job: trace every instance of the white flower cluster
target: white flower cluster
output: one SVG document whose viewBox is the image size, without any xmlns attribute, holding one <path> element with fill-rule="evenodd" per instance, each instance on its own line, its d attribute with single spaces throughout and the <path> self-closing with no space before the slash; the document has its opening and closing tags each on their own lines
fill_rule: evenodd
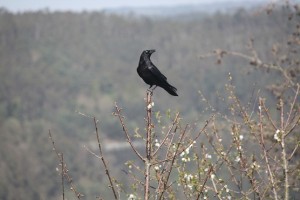
<svg viewBox="0 0 300 200">
<path fill-rule="evenodd" d="M 128 198 L 128 200 L 136 200 L 137 198 L 134 194 L 130 194 Z"/>
<path fill-rule="evenodd" d="M 280 135 L 281 131 L 278 129 L 277 129 L 274 135 L 274 139 L 278 142 L 282 141 L 281 140 L 281 136 Z"/>
<path fill-rule="evenodd" d="M 187 156 L 190 152 L 190 150 L 196 142 L 195 140 L 191 145 L 182 152 L 181 151 L 180 157 L 183 157 L 180 159 L 184 162 L 189 162 L 191 160 L 189 156 L 188 158 Z"/>
<path fill-rule="evenodd" d="M 189 182 L 193 179 L 193 175 L 189 174 L 184 174 L 184 178 L 185 178 L 187 182 Z"/>
<path fill-rule="evenodd" d="M 251 166 L 252 169 L 259 169 L 260 167 L 260 166 L 256 161 L 252 163 Z"/>
<path fill-rule="evenodd" d="M 157 171 L 163 166 L 161 165 L 157 165 L 153 168 Z"/>
<path fill-rule="evenodd" d="M 154 108 L 154 102 L 150 102 L 152 103 L 148 104 L 147 109 L 150 110 L 153 106 Z"/>
<path fill-rule="evenodd" d="M 209 154 L 205 154 L 205 158 L 210 159 L 213 157 Z"/>
<path fill-rule="evenodd" d="M 159 141 L 157 140 L 159 139 L 155 139 L 155 141 L 154 145 L 157 147 L 161 146 L 160 145 Z"/>
<path fill-rule="evenodd" d="M 227 185 L 224 185 L 224 190 L 228 193 L 229 193 L 229 189 Z"/>
<path fill-rule="evenodd" d="M 192 174 L 184 174 L 184 179 L 186 180 L 187 186 L 191 191 L 193 188 L 193 184 L 191 183 L 194 178 L 197 178 L 197 175 L 193 176 Z"/>
</svg>

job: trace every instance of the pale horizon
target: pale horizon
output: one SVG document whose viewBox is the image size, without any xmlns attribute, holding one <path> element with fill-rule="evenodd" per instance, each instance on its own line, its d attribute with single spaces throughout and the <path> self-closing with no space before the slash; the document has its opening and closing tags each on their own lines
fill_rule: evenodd
<svg viewBox="0 0 300 200">
<path fill-rule="evenodd" d="M 42 1 L 28 0 L 1 0 L 0 7 L 4 7 L 4 8 L 14 12 L 31 11 L 47 9 L 54 11 L 58 10 L 61 11 L 82 11 L 111 9 L 115 8 L 130 7 L 144 7 L 167 6 L 176 6 L 194 4 L 204 4 L 218 2 L 245 2 L 246 5 L 248 1 L 249 2 L 264 2 L 269 3 L 275 1 L 267 0 L 250 0 L 252 1 L 244 0 L 172 0 L 174 1 L 166 0 L 154 0 L 150 1 L 140 0 L 133 0 L 125 1 L 117 0 L 113 1 L 93 0 L 88 0 L 84 1 L 78 0 L 69 1 L 65 0 L 46 0 Z"/>
</svg>

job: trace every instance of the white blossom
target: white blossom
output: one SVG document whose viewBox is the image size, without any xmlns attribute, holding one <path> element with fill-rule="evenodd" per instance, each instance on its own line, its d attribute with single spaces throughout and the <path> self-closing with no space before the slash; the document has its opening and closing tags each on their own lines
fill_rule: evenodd
<svg viewBox="0 0 300 200">
<path fill-rule="evenodd" d="M 189 182 L 193 179 L 193 175 L 189 174 L 184 174 L 184 178 L 185 178 L 187 182 Z"/>
<path fill-rule="evenodd" d="M 205 154 L 205 158 L 210 159 L 213 157 L 209 154 Z"/>
<path fill-rule="evenodd" d="M 279 142 L 281 141 L 281 139 L 279 135 L 280 132 L 282 132 L 278 129 L 277 129 L 274 135 L 274 139 Z"/>
<path fill-rule="evenodd" d="M 184 151 L 180 153 L 180 157 L 181 157 L 185 156 L 185 151 Z"/>
<path fill-rule="evenodd" d="M 148 110 L 152 108 L 153 106 L 154 108 L 154 102 L 150 102 L 152 103 L 148 104 L 147 108 Z"/>
<path fill-rule="evenodd" d="M 256 169 L 260 168 L 260 165 L 258 164 L 257 163 L 256 161 L 252 163 L 251 166 L 252 169 Z"/>
<path fill-rule="evenodd" d="M 242 135 L 240 135 L 239 138 L 241 140 L 243 140 L 244 136 Z"/>
<path fill-rule="evenodd" d="M 228 186 L 226 184 L 224 187 L 226 192 L 228 193 L 229 191 Z"/>
<path fill-rule="evenodd" d="M 128 200 L 133 200 L 137 199 L 135 195 L 134 194 L 130 194 L 128 198 Z"/>
<path fill-rule="evenodd" d="M 181 159 L 183 162 L 190 162 L 190 158 L 189 157 L 185 158 L 185 157 Z"/>
<path fill-rule="evenodd" d="M 159 144 L 158 139 L 155 139 L 155 144 L 153 144 L 157 147 L 161 146 L 160 145 L 160 142 Z"/>
<path fill-rule="evenodd" d="M 211 178 L 214 179 L 215 178 L 215 174 L 211 174 Z"/>
</svg>

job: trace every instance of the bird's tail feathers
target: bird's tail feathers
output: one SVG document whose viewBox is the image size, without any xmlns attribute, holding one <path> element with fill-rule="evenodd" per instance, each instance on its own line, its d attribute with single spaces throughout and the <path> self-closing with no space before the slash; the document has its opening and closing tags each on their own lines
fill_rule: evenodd
<svg viewBox="0 0 300 200">
<path fill-rule="evenodd" d="M 170 84 L 166 84 L 163 88 L 170 94 L 174 96 L 178 96 L 177 91 L 177 89 L 171 85 Z"/>
</svg>

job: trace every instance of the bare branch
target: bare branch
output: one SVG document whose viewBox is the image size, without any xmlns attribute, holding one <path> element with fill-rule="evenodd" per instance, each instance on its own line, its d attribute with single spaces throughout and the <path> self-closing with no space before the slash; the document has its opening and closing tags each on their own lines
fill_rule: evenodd
<svg viewBox="0 0 300 200">
<path fill-rule="evenodd" d="M 115 102 L 115 106 L 116 112 L 115 111 L 114 115 L 117 116 L 120 122 L 124 133 L 127 139 L 127 141 L 130 145 L 133 150 L 139 158 L 143 161 L 145 161 L 145 159 L 137 150 L 133 145 L 132 141 L 126 128 L 123 118 L 124 118 L 121 114 L 121 110 L 117 105 Z"/>
<path fill-rule="evenodd" d="M 48 135 L 49 133 L 49 137 L 52 143 L 53 149 L 55 152 L 59 160 L 62 165 L 63 169 L 61 173 L 63 174 L 70 185 L 71 186 L 70 188 L 74 193 L 77 198 L 78 199 L 82 199 L 80 198 L 84 196 L 84 195 L 77 191 L 77 190 L 70 175 L 69 176 L 68 171 L 69 171 L 66 164 L 63 160 L 62 155 L 61 157 L 62 153 L 59 153 L 59 152 L 56 147 L 50 130 L 49 129 Z M 63 163 L 65 164 L 62 164 Z"/>
<path fill-rule="evenodd" d="M 109 180 L 110 184 L 110 188 L 111 188 L 114 195 L 114 198 L 117 199 L 118 199 L 116 190 L 115 189 L 110 173 L 106 163 L 105 159 L 103 155 L 102 149 L 100 141 L 100 137 L 98 131 L 97 122 L 95 116 L 94 118 L 94 123 L 96 135 L 99 149 L 100 157 L 101 160 L 105 169 L 105 172 Z"/>
</svg>

